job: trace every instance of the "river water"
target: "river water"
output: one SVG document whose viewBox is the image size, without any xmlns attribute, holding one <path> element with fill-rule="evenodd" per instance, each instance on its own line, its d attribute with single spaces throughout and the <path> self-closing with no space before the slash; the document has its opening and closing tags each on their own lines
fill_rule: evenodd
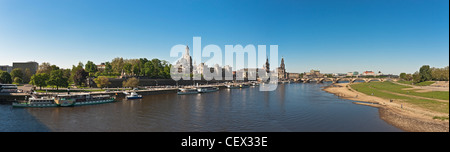
<svg viewBox="0 0 450 152">
<path fill-rule="evenodd" d="M 328 84 L 304 84 L 294 83 L 292 84 L 279 84 L 276 91 L 266 92 L 261 92 L 258 87 L 254 87 L 239 89 L 221 89 L 217 92 L 188 95 L 177 95 L 176 93 L 144 96 L 142 100 L 128 100 L 122 99 L 118 102 L 105 104 L 75 107 L 37 108 L 13 108 L 9 105 L 0 105 L 0 132 L 31 131 L 121 131 L 168 132 L 189 131 L 205 131 L 258 132 L 262 131 L 275 132 L 311 132 L 370 131 L 382 132 L 403 131 L 388 124 L 379 118 L 378 108 L 354 104 L 350 100 L 340 99 L 332 94 L 326 93 L 320 88 Z"/>
</svg>

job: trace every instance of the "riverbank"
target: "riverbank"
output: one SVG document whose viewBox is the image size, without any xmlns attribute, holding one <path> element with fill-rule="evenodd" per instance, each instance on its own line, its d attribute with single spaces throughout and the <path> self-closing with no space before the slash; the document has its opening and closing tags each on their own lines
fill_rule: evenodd
<svg viewBox="0 0 450 152">
<path fill-rule="evenodd" d="M 388 123 L 401 129 L 405 131 L 414 132 L 449 132 L 449 120 L 439 120 L 433 118 L 440 117 L 448 117 L 448 112 L 447 114 L 439 112 L 432 111 L 415 106 L 406 103 L 400 102 L 392 102 L 388 99 L 381 98 L 376 96 L 369 95 L 356 91 L 347 83 L 338 83 L 326 87 L 322 90 L 334 94 L 339 97 L 345 99 L 356 101 L 355 103 L 365 105 L 371 106 L 379 108 L 380 118 Z"/>
</svg>

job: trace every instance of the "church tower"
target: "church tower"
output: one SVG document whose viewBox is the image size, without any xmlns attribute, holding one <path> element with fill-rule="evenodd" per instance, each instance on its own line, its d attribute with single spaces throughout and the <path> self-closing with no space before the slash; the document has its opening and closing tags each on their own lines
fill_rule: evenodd
<svg viewBox="0 0 450 152">
<path fill-rule="evenodd" d="M 268 58 L 267 56 L 265 65 L 263 65 L 263 68 L 267 71 L 265 72 L 270 73 L 270 65 L 268 59 Z"/>
<path fill-rule="evenodd" d="M 287 79 L 287 75 L 284 62 L 284 57 L 282 57 L 280 67 L 276 70 L 278 70 L 278 79 Z"/>
</svg>

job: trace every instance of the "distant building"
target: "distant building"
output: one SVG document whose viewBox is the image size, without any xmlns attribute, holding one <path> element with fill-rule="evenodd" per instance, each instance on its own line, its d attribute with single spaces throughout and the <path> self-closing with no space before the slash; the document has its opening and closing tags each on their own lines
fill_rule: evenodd
<svg viewBox="0 0 450 152">
<path fill-rule="evenodd" d="M 193 74 L 193 69 L 194 71 L 193 65 L 192 58 L 189 54 L 189 48 L 190 47 L 186 46 L 185 53 L 180 60 L 177 61 L 176 66 L 178 66 L 178 72 L 180 73 L 185 72 L 187 74 Z"/>
<path fill-rule="evenodd" d="M 263 69 L 268 73 L 270 73 L 270 65 L 268 60 L 268 56 L 266 59 L 266 62 L 264 66 L 263 64 Z"/>
<path fill-rule="evenodd" d="M 0 70 L 5 71 L 9 73 L 11 72 L 13 67 L 8 65 L 0 65 Z"/>
<path fill-rule="evenodd" d="M 304 78 L 320 78 L 324 77 L 324 75 L 320 73 L 320 70 L 309 70 L 311 71 L 304 74 Z"/>
<path fill-rule="evenodd" d="M 346 76 L 352 77 L 353 75 L 354 77 L 353 73 L 354 72 L 348 72 Z"/>
<path fill-rule="evenodd" d="M 13 68 L 11 69 L 15 69 L 18 68 L 23 70 L 24 71 L 28 68 L 31 72 L 32 75 L 36 73 L 39 67 L 39 64 L 36 62 L 31 61 L 29 62 L 13 62 Z"/>
<path fill-rule="evenodd" d="M 362 76 L 376 76 L 376 74 L 372 71 L 364 71 L 362 74 Z"/>
<path fill-rule="evenodd" d="M 355 71 L 353 72 L 353 76 L 358 76 L 359 74 L 359 72 Z"/>
<path fill-rule="evenodd" d="M 288 77 L 286 71 L 284 62 L 284 58 L 282 57 L 280 67 L 277 69 L 278 71 L 277 70 L 278 74 L 278 79 L 282 79 L 281 80 L 289 78 Z"/>
<path fill-rule="evenodd" d="M 300 78 L 300 74 L 298 73 L 287 73 L 287 78 L 290 79 L 299 79 Z"/>
<path fill-rule="evenodd" d="M 105 70 L 106 66 L 103 62 L 101 65 L 96 65 L 98 70 L 102 71 Z"/>
</svg>

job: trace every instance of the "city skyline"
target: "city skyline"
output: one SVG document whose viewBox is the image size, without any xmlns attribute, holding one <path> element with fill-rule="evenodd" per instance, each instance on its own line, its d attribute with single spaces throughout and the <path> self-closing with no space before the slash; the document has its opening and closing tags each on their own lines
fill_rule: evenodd
<svg viewBox="0 0 450 152">
<path fill-rule="evenodd" d="M 116 57 L 131 58 L 157 58 L 171 62 L 177 59 L 170 57 L 170 47 L 179 44 L 186 44 L 192 46 L 192 36 L 202 36 L 202 48 L 209 44 L 216 44 L 223 50 L 225 45 L 279 45 L 278 63 L 272 65 L 280 65 L 281 57 L 284 56 L 287 72 L 303 73 L 315 68 L 324 73 L 338 73 L 372 71 L 393 74 L 398 74 L 402 72 L 413 73 L 422 65 L 429 65 L 433 67 L 446 67 L 449 61 L 448 1 L 338 1 L 325 1 L 328 3 L 309 1 L 251 1 L 239 2 L 202 1 L 190 2 L 179 1 L 161 2 L 89 1 L 26 1 L 7 1 L 0 1 L 0 48 L 1 56 L 0 65 L 10 65 L 14 62 L 35 61 L 39 63 L 46 62 L 65 68 L 70 68 L 80 62 L 85 63 L 89 60 L 97 64 L 111 60 Z"/>
</svg>

